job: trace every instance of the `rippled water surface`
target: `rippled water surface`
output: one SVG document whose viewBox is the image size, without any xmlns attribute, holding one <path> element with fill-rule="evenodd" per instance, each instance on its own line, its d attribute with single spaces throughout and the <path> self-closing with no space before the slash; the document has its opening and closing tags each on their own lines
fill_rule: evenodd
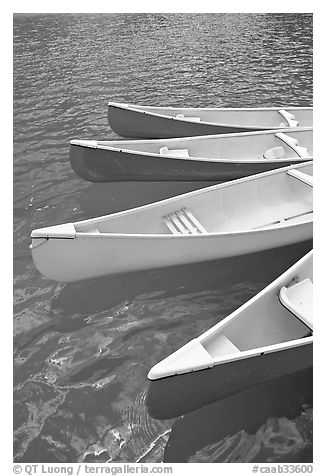
<svg viewBox="0 0 326 476">
<path fill-rule="evenodd" d="M 54 15 L 42 14 L 14 16 L 14 432 L 14 455 L 17 462 L 58 462 L 95 461 L 134 462 L 187 461 L 191 462 L 232 461 L 312 461 L 312 417 L 310 376 L 305 372 L 286 381 L 292 386 L 278 401 L 274 398 L 285 386 L 279 381 L 198 409 L 182 418 L 159 420 L 152 418 L 146 405 L 147 373 L 156 362 L 227 315 L 268 283 L 307 251 L 312 244 L 305 244 L 248 257 L 167 269 L 115 276 L 70 284 L 52 282 L 42 277 L 33 266 L 28 246 L 30 232 L 35 228 L 102 215 L 202 187 L 206 183 L 124 184 L 89 184 L 76 177 L 70 167 L 68 141 L 73 138 L 108 139 L 117 137 L 108 127 L 106 116 L 108 100 L 154 105 L 217 106 L 312 106 L 312 16 L 304 14 L 145 14 Z M 250 403 L 263 394 L 269 403 L 257 416 L 257 408 Z"/>
</svg>

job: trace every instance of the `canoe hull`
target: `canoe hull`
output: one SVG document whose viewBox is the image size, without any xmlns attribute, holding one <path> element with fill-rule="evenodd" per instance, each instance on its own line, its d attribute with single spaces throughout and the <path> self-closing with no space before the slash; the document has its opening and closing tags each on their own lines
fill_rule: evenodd
<svg viewBox="0 0 326 476">
<path fill-rule="evenodd" d="M 75 238 L 56 238 L 33 240 L 32 252 L 34 263 L 42 274 L 51 279 L 62 281 L 75 281 L 119 273 L 173 266 L 236 256 L 266 250 L 301 242 L 312 239 L 313 229 L 312 221 L 295 225 L 240 233 L 178 236 L 168 235 L 140 235 L 117 235 L 101 234 L 97 236 L 85 236 L 77 234 Z"/>
<path fill-rule="evenodd" d="M 146 405 L 151 416 L 158 419 L 169 419 L 182 415 L 200 407 L 234 394 L 248 388 L 266 381 L 312 367 L 313 363 L 313 343 L 309 341 L 303 345 L 290 347 L 286 349 L 235 361 L 228 362 L 211 368 L 152 381 L 150 383 L 146 399 Z"/>
<path fill-rule="evenodd" d="M 160 117 L 147 114 L 143 112 L 130 109 L 126 110 L 118 106 L 113 105 L 109 105 L 108 110 L 108 121 L 111 128 L 114 132 L 123 137 L 130 138 L 170 138 L 187 137 L 201 135 L 222 134 L 238 132 L 246 132 L 264 130 L 268 128 L 225 125 L 211 124 L 212 125 L 195 122 L 183 121 L 168 117 Z"/>
<path fill-rule="evenodd" d="M 172 138 L 234 133 L 261 131 L 287 127 L 284 117 L 278 113 L 282 108 L 233 109 L 229 108 L 165 108 L 109 103 L 108 108 L 108 122 L 113 131 L 123 137 L 132 138 Z M 294 126 L 312 126 L 312 108 L 287 108 L 288 112 L 300 116 Z M 176 118 L 177 113 L 184 113 L 188 116 L 200 116 L 203 122 Z M 239 114 L 243 118 L 238 125 L 233 122 L 239 119 Z M 256 120 L 254 122 L 248 118 L 248 113 L 251 117 L 253 113 Z M 270 114 L 274 115 L 274 120 L 267 120 Z M 277 121 L 275 121 L 275 110 L 277 114 Z"/>
<path fill-rule="evenodd" d="M 275 161 L 238 162 L 226 161 L 213 161 L 166 158 L 152 155 L 137 154 L 118 150 L 110 150 L 70 145 L 70 163 L 72 168 L 78 176 L 90 182 L 146 181 L 201 181 L 205 180 L 212 181 L 227 181 L 286 166 L 305 162 L 308 159 L 287 159 Z"/>
</svg>

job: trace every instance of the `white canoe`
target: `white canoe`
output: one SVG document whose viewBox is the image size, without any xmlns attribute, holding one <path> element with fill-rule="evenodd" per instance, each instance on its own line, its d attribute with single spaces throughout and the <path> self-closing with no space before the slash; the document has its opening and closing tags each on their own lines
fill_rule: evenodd
<svg viewBox="0 0 326 476">
<path fill-rule="evenodd" d="M 31 235 L 32 240 L 31 249 L 34 262 L 41 273 L 54 280 L 71 281 L 97 277 L 110 274 L 178 265 L 234 256 L 275 248 L 311 239 L 313 206 L 312 199 L 312 161 L 302 164 L 275 170 L 202 189 L 136 208 L 101 217 L 34 230 Z"/>
<path fill-rule="evenodd" d="M 302 128 L 298 127 L 274 131 L 225 134 L 185 138 L 122 141 L 78 140 L 70 140 L 70 162 L 73 169 L 80 177 L 91 182 L 138 181 L 188 181 L 205 180 L 226 181 L 310 160 L 313 156 L 313 135 L 312 128 Z"/>
<path fill-rule="evenodd" d="M 312 298 L 313 278 L 313 252 L 311 251 L 250 300 L 199 337 L 194 339 L 157 364 L 149 371 L 148 378 L 153 381 L 148 396 L 149 402 L 157 394 L 163 400 L 172 398 L 175 405 L 177 399 L 182 402 L 187 396 L 197 392 L 212 392 L 212 398 L 217 400 L 262 382 L 308 368 L 312 366 L 313 320 Z"/>
<path fill-rule="evenodd" d="M 259 293 L 227 317 L 197 338 L 191 341 L 153 367 L 147 377 L 152 380 L 173 376 L 210 368 L 216 366 L 221 367 L 225 364 L 255 358 L 267 354 L 274 354 L 290 348 L 299 348 L 312 342 L 311 332 L 313 328 L 312 304 L 313 253 L 311 251 L 284 273 Z M 247 360 L 248 367 L 255 361 Z"/>
<path fill-rule="evenodd" d="M 309 107 L 282 107 L 238 108 L 182 108 L 146 106 L 108 102 L 108 121 L 112 129 L 121 136 L 132 138 L 161 138 L 184 137 L 239 132 L 278 129 L 289 127 L 312 127 L 313 109 Z"/>
</svg>

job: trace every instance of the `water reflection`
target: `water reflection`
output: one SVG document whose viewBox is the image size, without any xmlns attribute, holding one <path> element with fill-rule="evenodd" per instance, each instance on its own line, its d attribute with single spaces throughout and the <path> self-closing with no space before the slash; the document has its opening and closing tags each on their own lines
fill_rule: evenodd
<svg viewBox="0 0 326 476">
<path fill-rule="evenodd" d="M 164 462 L 266 462 L 270 463 L 312 461 L 312 433 L 310 424 L 312 419 L 312 369 L 308 369 L 302 372 L 296 373 L 252 388 L 188 414 L 175 422 L 164 452 Z"/>
</svg>

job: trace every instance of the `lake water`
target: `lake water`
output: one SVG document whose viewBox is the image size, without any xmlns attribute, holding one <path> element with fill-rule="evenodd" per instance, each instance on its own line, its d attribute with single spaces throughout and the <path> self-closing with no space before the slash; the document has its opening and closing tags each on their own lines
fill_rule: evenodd
<svg viewBox="0 0 326 476">
<path fill-rule="evenodd" d="M 58 283 L 43 278 L 34 267 L 29 250 L 30 232 L 35 228 L 93 217 L 143 204 L 205 186 L 205 183 L 92 184 L 82 181 L 71 170 L 69 162 L 69 140 L 74 138 L 95 139 L 118 138 L 108 127 L 106 115 L 108 100 L 152 105 L 241 107 L 246 106 L 312 106 L 312 16 L 307 14 L 27 14 L 14 16 L 14 430 L 14 457 L 16 462 L 150 462 L 173 461 L 206 462 L 291 461 L 308 462 L 312 460 L 312 413 L 311 372 L 305 372 L 249 390 L 224 400 L 206 405 L 205 398 L 193 413 L 167 420 L 154 419 L 146 403 L 148 370 L 161 359 L 226 316 L 267 284 L 311 248 L 310 242 L 253 256 L 104 278 L 70 284 Z M 169 402 L 157 402 L 164 407 Z"/>
</svg>

